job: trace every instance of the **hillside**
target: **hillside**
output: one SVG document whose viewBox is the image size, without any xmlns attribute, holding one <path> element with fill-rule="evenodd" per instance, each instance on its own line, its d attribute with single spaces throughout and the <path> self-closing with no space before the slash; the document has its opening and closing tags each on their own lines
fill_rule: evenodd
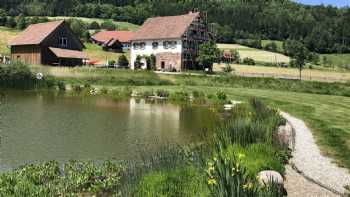
<svg viewBox="0 0 350 197">
<path fill-rule="evenodd" d="M 139 27 L 140 26 L 131 23 L 125 22 L 119 22 L 108 19 L 91 18 L 81 17 L 70 17 L 62 16 L 58 16 L 56 17 L 48 17 L 50 21 L 51 20 L 60 20 L 64 19 L 66 20 L 72 18 L 82 20 L 83 22 L 90 23 L 94 21 L 95 21 L 100 24 L 104 23 L 102 22 L 110 21 L 114 23 L 117 27 L 118 30 L 129 30 L 134 31 L 138 29 Z"/>
</svg>

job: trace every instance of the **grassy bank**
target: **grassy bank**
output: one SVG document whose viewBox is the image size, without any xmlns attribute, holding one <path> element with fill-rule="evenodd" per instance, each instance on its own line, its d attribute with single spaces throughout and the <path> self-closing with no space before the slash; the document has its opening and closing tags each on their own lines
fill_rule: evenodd
<svg viewBox="0 0 350 197">
<path fill-rule="evenodd" d="M 19 31 L 14 29 L 12 29 L 5 27 L 0 26 L 0 38 L 1 36 L 0 43 L 0 54 L 10 55 L 10 49 L 8 47 L 8 42 L 15 38 L 19 33 Z"/>
</svg>

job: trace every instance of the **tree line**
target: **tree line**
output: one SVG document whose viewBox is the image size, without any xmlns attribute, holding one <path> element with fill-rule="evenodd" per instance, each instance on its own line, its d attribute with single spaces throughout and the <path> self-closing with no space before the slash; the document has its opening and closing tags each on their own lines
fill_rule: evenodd
<svg viewBox="0 0 350 197">
<path fill-rule="evenodd" d="M 350 8 L 338 8 L 330 6 L 311 6 L 299 4 L 288 0 L 223 0 L 219 1 L 215 0 L 87 0 L 0 0 L 0 21 L 2 16 L 17 16 L 21 14 L 28 16 L 74 16 L 96 18 L 109 18 L 115 20 L 141 24 L 149 17 L 171 15 L 184 14 L 191 10 L 196 9 L 207 14 L 208 18 L 208 23 L 211 23 L 216 33 L 218 42 L 235 43 L 239 40 L 245 39 L 258 40 L 264 39 L 279 40 L 296 40 L 302 43 L 311 51 L 319 53 L 343 53 L 350 52 Z"/>
</svg>

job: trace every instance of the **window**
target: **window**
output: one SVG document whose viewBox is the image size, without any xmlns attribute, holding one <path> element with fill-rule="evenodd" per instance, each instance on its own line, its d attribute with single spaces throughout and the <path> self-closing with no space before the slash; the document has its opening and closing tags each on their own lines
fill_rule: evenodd
<svg viewBox="0 0 350 197">
<path fill-rule="evenodd" d="M 177 46 L 177 42 L 175 41 L 166 41 L 164 42 L 163 43 L 164 49 L 170 49 L 168 48 L 175 49 Z"/>
<path fill-rule="evenodd" d="M 158 49 L 159 43 L 157 42 L 153 42 L 152 45 L 153 50 L 154 49 Z"/>
<path fill-rule="evenodd" d="M 134 50 L 138 50 L 140 47 L 139 43 L 133 43 L 133 48 Z"/>
<path fill-rule="evenodd" d="M 163 44 L 164 49 L 168 49 L 170 46 L 169 47 L 169 42 L 168 41 L 164 41 Z"/>
<path fill-rule="evenodd" d="M 177 46 L 177 42 L 176 41 L 172 41 L 171 43 L 170 41 L 170 45 L 172 49 L 175 49 Z"/>
<path fill-rule="evenodd" d="M 67 43 L 67 38 L 65 37 L 60 37 L 59 40 L 59 45 L 61 46 L 65 46 L 63 47 L 67 46 L 68 42 Z"/>
<path fill-rule="evenodd" d="M 140 45 L 141 50 L 144 50 L 146 45 L 145 42 L 141 42 Z"/>
</svg>

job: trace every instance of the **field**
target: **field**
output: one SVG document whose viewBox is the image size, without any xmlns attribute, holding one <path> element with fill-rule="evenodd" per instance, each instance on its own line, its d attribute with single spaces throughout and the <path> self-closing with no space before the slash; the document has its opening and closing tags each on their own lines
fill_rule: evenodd
<svg viewBox="0 0 350 197">
<path fill-rule="evenodd" d="M 51 20 L 59 20 L 72 18 L 79 19 L 85 22 L 91 23 L 91 22 L 95 21 L 100 24 L 106 21 L 108 21 L 108 19 L 89 18 L 79 17 L 72 17 L 58 16 L 56 17 L 47 17 Z M 140 26 L 131 23 L 125 22 L 118 22 L 110 20 L 111 21 L 116 25 L 118 30 L 129 30 L 134 31 L 138 29 L 139 27 Z"/>
<path fill-rule="evenodd" d="M 262 66 L 252 66 L 237 64 L 233 64 L 230 66 L 234 69 L 234 73 L 241 76 L 256 77 L 267 77 L 280 78 L 295 79 L 299 79 L 299 70 L 295 68 L 270 67 Z M 308 69 L 309 68 L 302 70 L 302 79 L 305 80 L 317 81 L 334 82 L 343 82 L 350 81 L 350 72 L 343 72 L 332 70 L 328 70 Z M 223 64 L 214 64 L 214 71 L 221 71 L 227 65 Z"/>
<path fill-rule="evenodd" d="M 345 68 L 350 69 L 350 54 L 322 54 L 321 56 L 321 60 L 322 60 L 324 64 L 330 64 L 325 66 L 336 67 Z M 325 58 L 327 59 L 325 63 L 324 61 L 324 57 Z"/>
<path fill-rule="evenodd" d="M 241 59 L 248 58 L 246 57 L 254 59 L 257 62 L 261 62 L 278 63 L 280 62 L 289 63 L 290 59 L 289 57 L 282 54 L 278 53 L 271 52 L 257 49 L 244 46 L 237 44 L 218 44 L 218 47 L 221 49 L 235 49 L 239 52 Z"/>
<path fill-rule="evenodd" d="M 11 29 L 5 27 L 1 27 L 0 25 L 0 54 L 10 55 L 10 50 L 7 46 L 9 41 L 10 41 L 17 36 L 19 32 L 17 30 Z"/>
</svg>

